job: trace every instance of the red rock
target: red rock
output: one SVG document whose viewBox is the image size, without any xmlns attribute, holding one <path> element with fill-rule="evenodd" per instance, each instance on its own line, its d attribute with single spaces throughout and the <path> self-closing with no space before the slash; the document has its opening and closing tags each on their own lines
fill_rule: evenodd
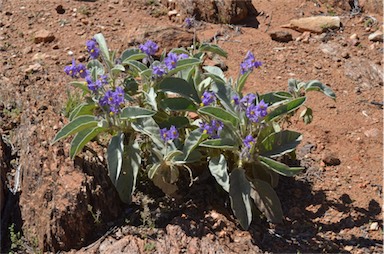
<svg viewBox="0 0 384 254">
<path fill-rule="evenodd" d="M 55 36 L 50 31 L 43 29 L 35 33 L 34 39 L 34 43 L 36 43 L 37 44 L 42 42 L 47 43 L 51 42 L 55 40 Z"/>
</svg>

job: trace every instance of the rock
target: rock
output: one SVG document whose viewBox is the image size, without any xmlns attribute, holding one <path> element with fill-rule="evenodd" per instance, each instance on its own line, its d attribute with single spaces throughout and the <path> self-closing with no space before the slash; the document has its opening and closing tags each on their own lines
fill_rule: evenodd
<svg viewBox="0 0 384 254">
<path fill-rule="evenodd" d="M 42 65 L 40 63 L 36 63 L 32 65 L 31 65 L 27 68 L 26 68 L 24 72 L 27 74 L 33 72 L 37 72 L 42 70 Z"/>
<path fill-rule="evenodd" d="M 41 52 L 37 53 L 32 57 L 32 61 L 41 61 L 47 58 L 49 58 L 49 56 L 47 54 L 43 53 L 39 53 Z"/>
<path fill-rule="evenodd" d="M 380 131 L 376 128 L 372 128 L 374 129 L 370 129 L 366 131 L 364 131 L 364 135 L 369 138 L 373 138 L 377 137 L 380 133 Z"/>
<path fill-rule="evenodd" d="M 128 43 L 129 46 L 137 45 L 143 43 L 148 40 L 152 40 L 158 44 L 160 49 L 158 52 L 159 55 L 165 49 L 169 50 L 173 48 L 183 47 L 186 48 L 192 45 L 193 41 L 194 35 L 192 31 L 187 31 L 178 27 L 164 26 L 166 27 L 158 27 L 142 29 L 138 29 L 139 33 L 137 34 L 130 34 L 126 37 L 132 39 Z"/>
<path fill-rule="evenodd" d="M 54 125 L 52 121 L 58 121 L 58 114 L 47 108 L 41 121 L 32 123 L 33 119 L 33 112 L 22 111 L 20 128 L 24 130 L 17 138 L 20 157 L 20 165 L 29 165 L 23 168 L 22 189 L 20 196 L 20 210 L 23 221 L 23 230 L 25 238 L 36 243 L 41 252 L 57 252 L 74 248 L 80 248 L 97 237 L 96 231 L 109 229 L 108 223 L 121 215 L 122 207 L 119 197 L 108 176 L 105 166 L 95 159 L 88 161 L 78 157 L 73 161 L 68 157 L 69 143 L 61 142 L 44 147 L 40 146 L 43 142 L 52 140 L 54 133 L 50 128 L 41 128 Z M 99 222 L 95 221 L 94 215 L 99 214 Z"/>
<path fill-rule="evenodd" d="M 311 33 L 307 31 L 305 32 L 303 32 L 300 36 L 296 38 L 296 41 L 300 41 L 304 43 L 308 43 L 311 36 Z"/>
<path fill-rule="evenodd" d="M 331 56 L 337 55 L 337 54 L 339 50 L 339 48 L 337 44 L 333 43 L 323 43 L 319 45 L 320 50 L 324 53 L 328 55 L 333 55 Z"/>
<path fill-rule="evenodd" d="M 322 156 L 322 161 L 323 161 L 325 165 L 330 166 L 336 166 L 341 164 L 341 162 L 339 158 L 338 158 L 336 154 L 329 152 L 324 152 Z"/>
<path fill-rule="evenodd" d="M 369 230 L 371 231 L 375 231 L 379 230 L 379 223 L 378 222 L 375 222 L 371 223 Z"/>
<path fill-rule="evenodd" d="M 37 44 L 42 42 L 47 43 L 51 42 L 55 40 L 55 36 L 49 31 L 44 29 L 42 30 L 37 31 L 34 37 L 34 42 Z"/>
<path fill-rule="evenodd" d="M 277 31 L 269 34 L 272 40 L 280 42 L 288 42 L 293 40 L 292 35 L 292 34 L 286 31 Z"/>
<path fill-rule="evenodd" d="M 62 5 L 58 5 L 55 9 L 58 14 L 64 14 L 66 10 L 64 9 Z"/>
<path fill-rule="evenodd" d="M 381 30 L 377 30 L 377 31 L 369 35 L 368 38 L 370 41 L 377 42 L 375 41 L 383 42 L 383 32 Z"/>
<path fill-rule="evenodd" d="M 232 24 L 241 22 L 245 19 L 251 14 L 255 15 L 257 12 L 253 5 L 251 0 L 245 0 L 241 1 L 235 0 L 210 1 L 202 0 L 180 0 L 176 1 L 168 0 L 161 0 L 162 4 L 169 8 L 171 10 L 177 10 L 180 15 L 180 18 L 183 20 L 188 17 L 194 17 L 198 20 L 205 21 L 211 23 L 217 23 Z"/>
<path fill-rule="evenodd" d="M 168 17 L 176 16 L 178 13 L 178 11 L 176 10 L 172 10 L 168 12 Z"/>
<path fill-rule="evenodd" d="M 363 10 L 364 12 L 372 14 L 377 14 L 381 16 L 383 15 L 383 1 L 381 0 L 359 0 L 359 5 Z"/>
<path fill-rule="evenodd" d="M 288 28 L 296 30 L 302 32 L 307 31 L 315 33 L 322 33 L 330 29 L 339 29 L 341 25 L 340 18 L 336 16 L 315 16 L 313 17 L 309 17 L 291 20 L 289 24 L 282 26 L 284 28 Z"/>
<path fill-rule="evenodd" d="M 23 49 L 22 53 L 25 55 L 31 53 L 33 50 L 31 46 L 27 46 Z"/>
<path fill-rule="evenodd" d="M 344 250 L 349 252 L 353 250 L 353 246 L 349 245 L 348 245 L 344 247 Z"/>
<path fill-rule="evenodd" d="M 384 74 L 382 67 L 380 65 L 376 64 L 371 61 L 361 57 L 354 57 L 345 62 L 344 67 L 344 74 L 348 77 L 354 81 L 360 86 L 365 83 L 370 85 L 367 87 L 373 87 L 371 86 L 377 87 L 383 85 L 383 80 L 382 78 Z"/>
<path fill-rule="evenodd" d="M 350 57 L 350 56 L 348 52 L 342 52 L 341 57 L 345 59 L 351 58 Z"/>
</svg>

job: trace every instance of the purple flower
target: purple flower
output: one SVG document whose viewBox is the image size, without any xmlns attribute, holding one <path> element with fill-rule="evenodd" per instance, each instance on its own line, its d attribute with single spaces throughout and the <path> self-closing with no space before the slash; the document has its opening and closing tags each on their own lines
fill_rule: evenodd
<svg viewBox="0 0 384 254">
<path fill-rule="evenodd" d="M 189 29 L 194 26 L 195 22 L 195 19 L 193 18 L 186 18 L 185 21 L 185 26 Z"/>
<path fill-rule="evenodd" d="M 102 74 L 99 78 L 102 84 L 105 85 L 109 84 L 109 79 L 107 74 L 103 75 Z"/>
<path fill-rule="evenodd" d="M 164 60 L 165 65 L 169 71 L 170 70 L 171 70 L 175 68 L 177 64 L 177 62 L 179 59 L 177 55 L 178 54 L 173 53 L 169 53 L 167 57 Z"/>
<path fill-rule="evenodd" d="M 179 136 L 179 135 L 178 131 L 175 126 L 172 125 L 169 130 L 166 128 L 160 129 L 160 133 L 161 137 L 165 143 L 166 142 L 171 141 L 178 138 Z"/>
<path fill-rule="evenodd" d="M 240 71 L 241 75 L 242 75 L 253 70 L 255 68 L 257 68 L 261 66 L 263 64 L 259 61 L 256 61 L 254 55 L 249 51 L 248 51 L 243 62 L 240 65 Z"/>
<path fill-rule="evenodd" d="M 89 52 L 91 58 L 93 59 L 97 59 L 99 55 L 100 51 L 98 47 L 98 45 L 95 39 L 93 37 L 92 39 L 87 41 L 86 44 L 87 51 Z"/>
<path fill-rule="evenodd" d="M 256 95 L 252 93 L 248 93 L 250 94 L 245 95 L 240 101 L 241 106 L 244 108 L 246 108 L 252 104 L 253 104 L 256 98 Z"/>
<path fill-rule="evenodd" d="M 156 64 L 152 66 L 152 71 L 153 69 L 152 73 L 156 76 L 154 77 L 161 77 L 167 73 L 166 66 L 164 64 L 160 63 L 158 64 Z"/>
<path fill-rule="evenodd" d="M 201 101 L 201 106 L 207 106 L 211 104 L 216 101 L 215 93 L 213 92 L 205 91 L 201 97 L 202 103 Z"/>
<path fill-rule="evenodd" d="M 245 148 L 246 146 L 249 150 L 253 144 L 255 141 L 255 140 L 251 135 L 247 135 L 245 139 L 243 139 L 243 143 L 245 146 Z"/>
<path fill-rule="evenodd" d="M 240 99 L 238 95 L 234 95 L 232 98 L 232 103 L 237 106 L 240 104 Z"/>
<path fill-rule="evenodd" d="M 246 111 L 246 115 L 248 119 L 252 122 L 257 123 L 255 122 L 259 122 L 259 120 L 261 116 L 260 117 L 260 113 L 257 109 L 257 106 L 253 105 L 255 104 L 251 104 L 251 105 L 247 107 Z"/>
<path fill-rule="evenodd" d="M 264 101 L 265 100 L 261 100 L 256 106 L 256 109 L 259 113 L 260 117 L 265 117 L 267 114 L 268 103 L 267 105 Z"/>
<path fill-rule="evenodd" d="M 76 64 L 75 59 L 72 59 L 72 65 L 66 66 L 65 65 L 64 71 L 65 73 L 73 78 L 75 78 L 78 73 L 78 70 Z"/>
<path fill-rule="evenodd" d="M 143 44 L 140 44 L 139 47 L 140 50 L 149 56 L 152 55 L 153 55 L 157 52 L 158 48 L 158 45 L 154 42 L 150 40 L 149 40 Z"/>
<path fill-rule="evenodd" d="M 85 78 L 88 74 L 89 76 L 89 72 L 86 68 L 86 66 L 80 63 L 77 67 L 77 71 L 79 75 L 81 78 Z"/>
<path fill-rule="evenodd" d="M 106 75 L 101 75 L 95 82 L 89 73 L 88 71 L 88 75 L 85 78 L 86 81 L 88 85 L 88 89 L 92 91 L 93 92 L 95 92 L 100 89 L 103 85 L 107 85 L 108 83 L 108 76 Z"/>
<path fill-rule="evenodd" d="M 241 151 L 241 152 L 240 156 L 243 157 L 247 157 L 247 159 L 250 155 L 250 150 L 252 146 L 255 142 L 255 140 L 251 135 L 247 135 L 243 141 L 244 146 L 243 147 Z"/>
<path fill-rule="evenodd" d="M 177 56 L 178 58 L 178 60 L 187 59 L 189 56 L 187 54 L 183 53 Z"/>
<path fill-rule="evenodd" d="M 114 114 L 118 113 L 120 111 L 120 107 L 124 104 L 125 100 L 124 99 L 124 89 L 120 87 L 116 87 L 115 91 L 109 90 L 106 92 L 104 96 L 100 99 L 99 104 L 104 107 L 108 107 L 109 112 L 113 115 Z M 99 79 L 100 83 L 102 82 Z"/>
<path fill-rule="evenodd" d="M 217 120 L 213 120 L 209 123 L 201 122 L 200 125 L 200 130 L 203 134 L 207 134 L 211 137 L 209 138 L 219 138 L 220 136 L 219 134 L 222 129 L 223 129 L 224 125 L 221 121 Z"/>
</svg>

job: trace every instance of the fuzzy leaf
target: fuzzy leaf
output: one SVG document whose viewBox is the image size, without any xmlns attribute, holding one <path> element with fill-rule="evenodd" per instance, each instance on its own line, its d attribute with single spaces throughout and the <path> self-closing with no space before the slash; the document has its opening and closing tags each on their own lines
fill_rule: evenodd
<svg viewBox="0 0 384 254">
<path fill-rule="evenodd" d="M 150 137 L 153 142 L 158 148 L 162 148 L 164 147 L 164 143 L 162 139 L 161 139 L 159 126 L 157 124 L 153 119 L 152 117 L 148 117 L 144 118 L 138 118 L 136 122 L 132 122 L 131 125 L 134 130 Z"/>
<path fill-rule="evenodd" d="M 253 179 L 251 183 L 251 190 L 250 194 L 254 202 L 257 207 L 266 217 L 270 222 L 275 223 L 282 223 L 283 213 L 280 201 L 276 193 L 272 187 L 268 183 L 258 179 Z"/>
<path fill-rule="evenodd" d="M 146 58 L 147 56 L 146 54 L 141 52 L 139 49 L 135 48 L 131 48 L 124 51 L 121 56 L 121 60 L 122 62 L 132 60 L 140 60 Z"/>
<path fill-rule="evenodd" d="M 217 183 L 227 192 L 229 192 L 229 176 L 227 170 L 227 163 L 225 159 L 224 155 L 220 154 L 220 156 L 212 157 L 209 162 L 209 169 L 212 175 L 216 180 Z"/>
<path fill-rule="evenodd" d="M 313 80 L 306 83 L 304 87 L 306 91 L 320 91 L 327 96 L 333 99 L 334 101 L 336 98 L 336 96 L 332 89 L 324 84 L 317 80 Z"/>
<path fill-rule="evenodd" d="M 262 141 L 259 146 L 260 153 L 261 155 L 274 158 L 275 157 L 281 156 L 294 150 L 298 146 L 302 139 L 302 135 L 297 132 L 286 130 L 282 130 L 284 131 L 276 132 L 271 134 Z"/>
<path fill-rule="evenodd" d="M 197 109 L 196 104 L 192 102 L 192 101 L 186 98 L 180 97 L 178 98 L 166 98 L 160 101 L 160 104 L 161 108 L 168 110 L 175 111 L 196 111 Z"/>
<path fill-rule="evenodd" d="M 188 99 L 192 99 L 194 101 L 198 103 L 200 102 L 200 99 L 193 85 L 189 84 L 186 80 L 180 78 L 172 77 L 167 77 L 169 78 L 165 78 L 158 84 L 157 89 L 159 89 L 159 91 L 175 93 L 180 95 Z"/>
<path fill-rule="evenodd" d="M 125 120 L 130 119 L 134 119 L 150 117 L 156 114 L 156 112 L 154 111 L 139 107 L 135 106 L 129 106 L 122 109 L 120 116 L 121 119 Z"/>
<path fill-rule="evenodd" d="M 88 104 L 90 103 L 83 103 L 81 104 L 80 104 L 76 107 L 72 111 L 69 117 L 70 122 L 71 121 L 76 118 L 83 115 L 92 115 L 93 110 L 98 106 L 94 103 Z"/>
<path fill-rule="evenodd" d="M 226 51 L 225 51 L 217 45 L 213 44 L 204 43 L 199 47 L 199 51 L 211 52 L 224 57 L 227 58 L 228 55 Z"/>
<path fill-rule="evenodd" d="M 117 178 L 116 183 L 116 188 L 119 194 L 121 200 L 126 203 L 131 203 L 131 198 L 133 193 L 135 189 L 137 176 L 139 170 L 141 166 L 141 157 L 140 155 L 141 151 L 138 142 L 135 140 L 129 143 L 128 145 L 124 146 L 124 151 L 122 163 L 121 171 Z"/>
<path fill-rule="evenodd" d="M 85 145 L 99 134 L 108 129 L 101 127 L 94 127 L 96 128 L 91 128 L 85 129 L 77 133 L 73 139 L 71 143 L 70 154 L 70 158 L 73 159 L 82 149 Z"/>
<path fill-rule="evenodd" d="M 106 41 L 104 37 L 101 33 L 99 33 L 95 35 L 94 38 L 97 42 L 100 50 L 103 56 L 106 60 L 111 61 L 110 55 L 109 52 Z"/>
<path fill-rule="evenodd" d="M 229 190 L 229 194 L 231 202 L 231 206 L 234 213 L 236 217 L 239 221 L 242 228 L 246 230 L 248 229 L 250 224 L 252 220 L 252 215 L 250 199 L 251 186 L 249 182 L 246 177 L 244 169 L 236 168 L 231 173 L 229 177 L 230 186 Z"/>
<path fill-rule="evenodd" d="M 192 151 L 197 147 L 202 140 L 202 136 L 203 136 L 200 130 L 201 129 L 196 129 L 189 133 L 188 137 L 186 137 L 184 146 L 183 150 L 184 156 L 184 160 L 186 160 L 189 156 Z"/>
<path fill-rule="evenodd" d="M 235 146 L 235 143 L 233 139 L 230 139 L 226 138 L 224 139 L 210 139 L 206 140 L 201 143 L 200 142 L 200 146 L 204 147 L 221 149 L 226 150 L 235 150 L 239 148 Z"/>
<path fill-rule="evenodd" d="M 123 161 L 124 143 L 124 134 L 122 133 L 118 133 L 118 134 L 111 138 L 107 150 L 107 167 L 108 165 L 109 176 L 113 184 L 116 186 L 116 181 L 118 177 L 120 174 Z"/>
<path fill-rule="evenodd" d="M 198 110 L 199 113 L 205 114 L 215 118 L 225 123 L 228 123 L 235 127 L 238 125 L 239 119 L 235 115 L 228 112 L 221 108 L 209 106 L 205 106 L 207 107 L 203 107 Z"/>
<path fill-rule="evenodd" d="M 66 125 L 57 133 L 52 142 L 52 144 L 58 141 L 59 140 L 64 138 L 70 135 L 89 128 L 95 127 L 98 125 L 98 121 L 95 118 L 95 116 L 89 115 L 83 115 L 85 116 L 80 116 L 76 118 L 70 122 Z"/>
<path fill-rule="evenodd" d="M 279 106 L 267 115 L 264 119 L 266 122 L 271 121 L 281 116 L 291 112 L 297 109 L 302 105 L 303 105 L 306 100 L 306 97 L 300 97 L 293 100 L 283 104 Z"/>
<path fill-rule="evenodd" d="M 285 176 L 293 176 L 301 172 L 301 171 L 305 169 L 302 167 L 290 167 L 284 164 L 274 160 L 267 157 L 259 156 L 260 162 L 263 165 L 269 169 L 274 171 L 279 174 Z"/>
</svg>

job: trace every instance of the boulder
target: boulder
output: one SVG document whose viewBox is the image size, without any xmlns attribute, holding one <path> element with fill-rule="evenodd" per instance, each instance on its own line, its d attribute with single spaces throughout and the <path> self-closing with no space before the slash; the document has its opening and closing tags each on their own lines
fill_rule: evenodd
<svg viewBox="0 0 384 254">
<path fill-rule="evenodd" d="M 19 128 L 15 130 L 17 134 L 17 143 L 20 148 L 20 165 L 23 173 L 20 198 L 20 209 L 23 222 L 23 232 L 28 241 L 38 243 L 38 248 L 44 252 L 55 252 L 82 247 L 99 236 L 97 232 L 105 232 L 108 222 L 116 219 L 121 214 L 122 206 L 117 193 L 107 174 L 106 167 L 99 160 L 89 152 L 85 153 L 88 158 L 77 157 L 74 162 L 68 157 L 69 141 L 59 142 L 53 145 L 49 145 L 58 128 L 59 127 L 50 128 L 58 118 L 57 114 L 48 106 L 44 111 L 35 116 L 30 112 L 37 110 L 33 108 L 23 111 Z M 41 119 L 35 122 L 36 117 Z"/>
<path fill-rule="evenodd" d="M 339 29 L 341 25 L 340 18 L 336 16 L 315 16 L 311 17 L 307 17 L 298 19 L 294 19 L 289 22 L 291 23 L 281 26 L 284 28 L 288 28 L 296 30 L 302 32 L 307 31 L 315 33 L 321 33 L 326 31 L 330 29 Z"/>
<path fill-rule="evenodd" d="M 377 41 L 379 42 L 383 42 L 383 32 L 382 30 L 378 30 L 368 36 L 368 38 L 370 41 L 377 42 Z"/>
<path fill-rule="evenodd" d="M 249 15 L 256 14 L 256 11 L 253 5 L 251 0 L 245 0 L 241 1 L 235 0 L 224 0 L 220 1 L 206 0 L 180 0 L 176 1 L 170 0 L 162 0 L 162 4 L 166 6 L 171 10 L 177 10 L 182 20 L 188 17 L 194 17 L 198 20 L 213 23 L 226 23 L 224 24 L 232 23 L 230 24 L 238 23 L 246 19 Z"/>
</svg>

